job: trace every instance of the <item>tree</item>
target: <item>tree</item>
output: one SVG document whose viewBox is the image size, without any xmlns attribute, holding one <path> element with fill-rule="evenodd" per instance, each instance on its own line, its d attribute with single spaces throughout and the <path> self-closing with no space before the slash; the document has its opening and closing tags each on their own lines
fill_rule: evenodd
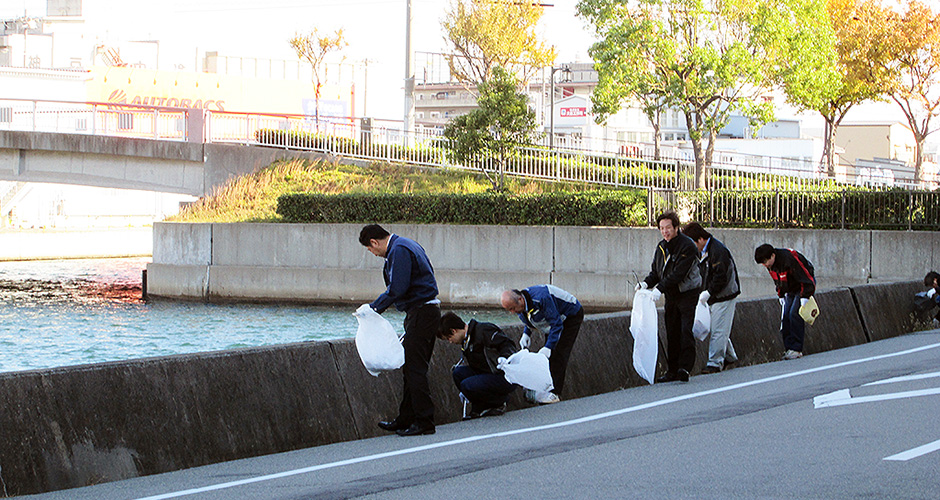
<svg viewBox="0 0 940 500">
<path fill-rule="evenodd" d="M 296 34 L 288 41 L 298 57 L 310 63 L 312 67 L 312 82 L 315 88 L 315 121 L 318 131 L 320 114 L 319 107 L 322 83 L 327 79 L 327 69 L 323 62 L 326 55 L 331 52 L 340 50 L 348 45 L 344 38 L 343 29 L 337 29 L 333 35 L 319 35 L 319 29 L 315 28 L 310 32 L 304 35 Z"/>
<path fill-rule="evenodd" d="M 492 78 L 479 85 L 478 108 L 455 118 L 446 126 L 444 132 L 445 144 L 452 161 L 479 168 L 492 184 L 495 191 L 502 191 L 504 168 L 507 160 L 518 153 L 519 148 L 533 143 L 536 136 L 537 125 L 534 112 L 529 108 L 527 95 L 519 91 L 519 81 L 507 71 L 498 66 L 493 68 Z"/>
<path fill-rule="evenodd" d="M 593 24 L 599 41 L 589 49 L 599 75 L 599 84 L 594 95 L 611 95 L 594 101 L 606 104 L 608 112 L 615 112 L 626 95 L 638 96 L 641 92 L 656 96 L 656 100 L 681 111 L 685 117 L 695 158 L 694 189 L 705 189 L 706 169 L 711 164 L 717 132 L 727 124 L 731 112 L 737 110 L 757 123 L 771 119 L 771 106 L 758 100 L 769 79 L 766 52 L 756 45 L 741 17 L 736 15 L 737 0 L 581 0 L 578 5 L 579 15 Z"/>
<path fill-rule="evenodd" d="M 940 14 L 935 13 L 927 6 L 915 0 L 911 0 L 907 5 L 903 15 L 893 15 L 887 31 L 890 45 L 894 55 L 891 65 L 897 68 L 897 73 L 891 85 L 890 92 L 891 97 L 901 108 L 914 135 L 916 144 L 915 157 L 915 182 L 921 182 L 925 139 L 932 131 L 930 127 L 931 119 L 940 113 Z"/>
<path fill-rule="evenodd" d="M 471 85 L 487 82 L 493 75 L 494 68 L 499 66 L 520 77 L 523 82 L 527 82 L 537 69 L 553 64 L 556 54 L 554 47 L 540 40 L 535 30 L 544 10 L 539 4 L 527 1 L 491 0 L 453 0 L 442 22 L 446 41 L 454 53 L 448 59 L 451 75 L 458 81 Z"/>
</svg>

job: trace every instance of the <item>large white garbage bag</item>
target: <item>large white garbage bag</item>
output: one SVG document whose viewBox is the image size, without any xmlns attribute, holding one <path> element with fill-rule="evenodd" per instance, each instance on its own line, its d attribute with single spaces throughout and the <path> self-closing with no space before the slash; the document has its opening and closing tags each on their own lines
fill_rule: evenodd
<svg viewBox="0 0 940 500">
<path fill-rule="evenodd" d="M 630 331 L 634 338 L 633 363 L 636 373 L 653 385 L 658 354 L 658 319 L 655 302 L 651 290 L 641 289 L 634 294 Z"/>
<path fill-rule="evenodd" d="M 399 338 L 391 324 L 384 318 L 377 313 L 367 304 L 362 304 L 353 315 L 357 318 L 359 325 L 355 340 L 356 347 L 363 363 L 368 372 L 374 376 L 378 376 L 380 372 L 398 369 L 404 364 L 405 358 L 404 351 Z"/>
<path fill-rule="evenodd" d="M 692 331 L 694 336 L 697 340 L 704 341 L 707 339 L 710 331 L 711 318 L 710 317 L 710 311 L 707 305 L 702 302 L 698 302 L 695 311 L 694 321 Z"/>
<path fill-rule="evenodd" d="M 526 350 L 522 350 L 513 354 L 497 367 L 504 372 L 505 379 L 509 382 L 536 391 L 549 391 L 553 389 L 553 383 L 549 367 L 549 359 L 543 355 Z"/>
</svg>

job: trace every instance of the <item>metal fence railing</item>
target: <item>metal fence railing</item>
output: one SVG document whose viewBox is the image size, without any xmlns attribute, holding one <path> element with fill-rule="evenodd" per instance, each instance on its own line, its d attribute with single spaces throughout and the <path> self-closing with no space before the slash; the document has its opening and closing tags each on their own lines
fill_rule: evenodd
<svg viewBox="0 0 940 500">
<path fill-rule="evenodd" d="M 130 137 L 165 140 L 184 141 L 189 139 L 189 120 L 194 111 L 189 109 L 132 105 L 117 103 L 82 102 L 38 100 L 0 99 L 0 130 L 8 130 Z M 202 110 L 195 110 L 198 115 L 202 116 Z"/>
<path fill-rule="evenodd" d="M 704 173 L 705 190 L 694 190 L 695 169 L 690 151 L 671 144 L 661 148 L 662 160 L 652 159 L 652 144 L 626 145 L 617 141 L 583 140 L 575 135 L 555 140 L 553 149 L 541 143 L 521 150 L 499 162 L 493 157 L 469 166 L 450 162 L 440 128 L 418 126 L 412 134 L 404 132 L 401 121 L 343 117 L 227 112 L 106 103 L 0 99 L 0 129 L 60 132 L 202 142 L 233 143 L 321 152 L 334 156 L 476 171 L 529 178 L 647 189 L 650 220 L 655 220 L 656 212 L 669 207 L 684 211 L 684 217 L 729 226 L 816 227 L 836 228 L 877 227 L 905 229 L 936 228 L 940 219 L 935 181 L 915 184 L 856 175 L 842 165 L 836 178 L 829 178 L 814 161 L 796 158 L 779 158 L 720 151 Z"/>
</svg>

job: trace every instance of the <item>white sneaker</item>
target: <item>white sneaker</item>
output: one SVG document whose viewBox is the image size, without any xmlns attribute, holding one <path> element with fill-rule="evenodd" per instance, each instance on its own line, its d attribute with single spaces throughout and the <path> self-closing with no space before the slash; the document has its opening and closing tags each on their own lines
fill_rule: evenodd
<svg viewBox="0 0 940 500">
<path fill-rule="evenodd" d="M 784 355 L 783 358 L 785 360 L 792 360 L 800 358 L 803 356 L 803 353 L 799 351 L 791 350 L 787 350 Z"/>
<path fill-rule="evenodd" d="M 551 392 L 547 391 L 538 391 L 535 395 L 535 399 L 538 404 L 550 404 L 560 402 L 560 398 L 555 394 Z"/>
</svg>

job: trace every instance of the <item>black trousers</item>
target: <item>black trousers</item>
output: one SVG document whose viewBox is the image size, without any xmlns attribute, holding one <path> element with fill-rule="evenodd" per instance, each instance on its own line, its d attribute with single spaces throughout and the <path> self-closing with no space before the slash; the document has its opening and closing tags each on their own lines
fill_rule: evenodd
<svg viewBox="0 0 940 500">
<path fill-rule="evenodd" d="M 571 352 L 575 341 L 578 335 L 583 321 L 584 314 L 582 309 L 577 314 L 567 317 L 563 324 L 563 329 L 549 359 L 549 367 L 553 382 L 554 388 L 552 392 L 560 396 L 563 389 L 567 367 Z"/>
<path fill-rule="evenodd" d="M 430 305 L 426 304 L 407 311 L 404 321 L 405 334 L 402 341 L 405 355 L 405 362 L 402 368 L 403 380 L 403 393 L 399 411 L 398 420 L 403 423 L 433 424 L 434 406 L 430 391 L 428 376 L 429 365 L 440 321 L 441 313 L 439 305 Z"/>
<path fill-rule="evenodd" d="M 665 301 L 664 316 L 666 332 L 667 350 L 667 372 L 674 375 L 680 368 L 691 372 L 695 362 L 696 348 L 692 330 L 696 305 L 699 294 L 697 289 L 674 296 L 667 296 Z"/>
</svg>

